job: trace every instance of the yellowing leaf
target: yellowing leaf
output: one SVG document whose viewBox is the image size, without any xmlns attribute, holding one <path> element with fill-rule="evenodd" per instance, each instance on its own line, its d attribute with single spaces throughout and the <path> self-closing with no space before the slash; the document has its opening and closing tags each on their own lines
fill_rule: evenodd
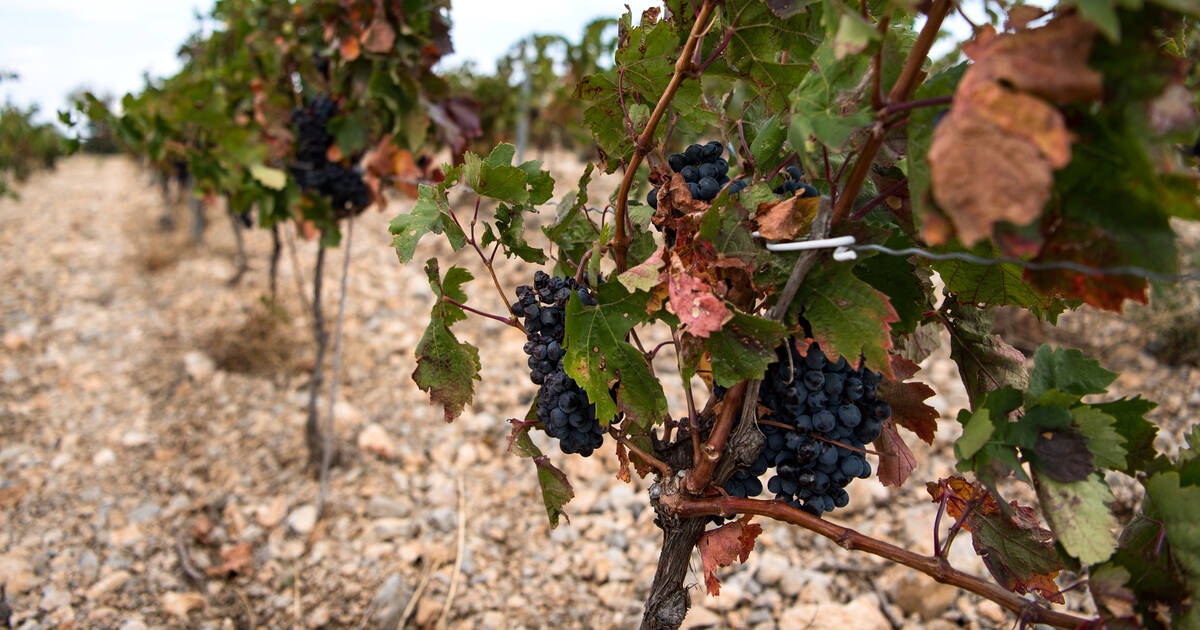
<svg viewBox="0 0 1200 630">
<path fill-rule="evenodd" d="M 269 167 L 263 164 L 255 164 L 250 167 L 250 175 L 257 181 L 268 188 L 275 190 L 281 190 L 285 187 L 287 180 L 287 174 L 282 170 Z"/>
</svg>

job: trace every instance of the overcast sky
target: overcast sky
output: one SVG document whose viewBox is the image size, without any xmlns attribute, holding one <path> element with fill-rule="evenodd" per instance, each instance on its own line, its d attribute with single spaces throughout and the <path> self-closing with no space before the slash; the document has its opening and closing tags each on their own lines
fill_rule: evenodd
<svg viewBox="0 0 1200 630">
<path fill-rule="evenodd" d="M 22 106 L 40 105 L 43 120 L 53 119 L 56 110 L 66 107 L 66 94 L 83 85 L 99 93 L 119 94 L 141 88 L 143 73 L 165 77 L 180 67 L 174 53 L 197 25 L 195 13 L 209 11 L 212 0 L 0 0 L 0 70 L 20 74 L 19 81 L 0 81 L 0 97 Z M 627 4 L 637 12 L 659 3 L 648 0 L 526 0 L 518 4 L 497 0 L 454 0 L 452 14 L 455 55 L 444 61 L 455 66 L 465 60 L 474 60 L 483 71 L 494 67 L 494 59 L 505 52 L 512 43 L 533 32 L 562 34 L 577 40 L 585 24 L 599 17 L 616 17 Z"/>
</svg>

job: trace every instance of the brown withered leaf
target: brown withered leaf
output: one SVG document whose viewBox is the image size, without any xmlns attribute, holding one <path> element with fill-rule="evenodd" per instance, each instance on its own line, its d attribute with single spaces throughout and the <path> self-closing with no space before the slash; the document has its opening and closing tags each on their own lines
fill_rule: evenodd
<svg viewBox="0 0 1200 630">
<path fill-rule="evenodd" d="M 928 154 L 934 199 L 954 223 L 962 243 L 969 245 L 990 236 L 993 224 L 999 221 L 1008 221 L 1020 225 L 1027 224 L 1039 216 L 1043 207 L 1050 197 L 1053 178 L 1050 164 L 1037 147 L 1025 138 L 1009 134 L 978 116 L 953 108 L 935 131 L 933 143 Z"/>
<path fill-rule="evenodd" d="M 396 37 L 396 33 L 387 20 L 386 10 L 381 0 L 375 3 L 374 15 L 369 26 L 363 33 L 361 37 L 361 42 L 364 48 L 370 52 L 382 54 L 392 50 Z"/>
<path fill-rule="evenodd" d="M 341 55 L 345 61 L 352 61 L 358 58 L 361 52 L 359 41 L 353 37 L 342 37 L 339 48 Z"/>
<path fill-rule="evenodd" d="M 1075 15 L 1064 15 L 1040 27 L 1010 34 L 980 36 L 963 45 L 963 52 L 977 63 L 967 73 L 976 73 L 991 81 L 1002 81 L 1021 91 L 1032 93 L 1053 102 L 1097 99 L 1102 95 L 1103 75 L 1087 65 L 1097 30 L 1091 23 Z M 990 31 L 991 26 L 985 26 L 983 31 Z"/>
<path fill-rule="evenodd" d="M 221 565 L 208 568 L 207 572 L 210 577 L 232 577 L 238 575 L 247 575 L 251 572 L 253 558 L 251 542 L 245 542 L 227 547 L 221 550 L 220 554 L 223 561 Z"/>
<path fill-rule="evenodd" d="M 885 422 L 879 437 L 874 443 L 880 454 L 879 468 L 877 474 L 881 483 L 886 486 L 900 487 L 916 467 L 915 457 L 899 435 L 895 423 L 890 420 Z"/>
<path fill-rule="evenodd" d="M 1026 29 L 1030 23 L 1044 16 L 1047 12 L 1045 9 L 1031 5 L 1019 5 L 1011 8 L 1008 13 L 1006 24 L 1007 28 L 1012 31 L 1021 31 Z"/>
<path fill-rule="evenodd" d="M 967 94 L 958 95 L 964 111 L 977 115 L 998 127 L 1009 135 L 1026 138 L 1039 149 L 1053 168 L 1062 168 L 1070 162 L 1072 137 L 1066 126 L 1063 116 L 1057 109 L 1036 97 L 1009 89 L 995 82 L 987 81 L 974 86 Z"/>
<path fill-rule="evenodd" d="M 618 443 L 616 447 L 616 452 L 619 463 L 619 468 L 616 476 L 621 481 L 627 483 L 631 481 L 629 453 L 624 444 Z"/>
<path fill-rule="evenodd" d="M 762 204 L 758 209 L 756 220 L 759 232 L 763 238 L 770 240 L 792 240 L 805 233 L 809 230 L 820 202 L 820 197 L 802 198 L 794 196 L 772 205 Z"/>
<path fill-rule="evenodd" d="M 720 583 L 715 573 L 718 568 L 729 566 L 735 561 L 745 562 L 754 548 L 756 539 L 762 532 L 762 527 L 756 523 L 750 523 L 751 515 L 747 515 L 713 530 L 706 531 L 701 537 L 697 545 L 701 558 L 707 591 L 710 596 L 718 596 L 720 591 Z"/>
</svg>

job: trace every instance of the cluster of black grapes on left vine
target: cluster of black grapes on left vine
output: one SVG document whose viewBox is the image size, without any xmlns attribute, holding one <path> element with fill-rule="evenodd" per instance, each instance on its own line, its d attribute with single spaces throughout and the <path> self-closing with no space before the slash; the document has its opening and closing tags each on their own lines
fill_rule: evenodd
<svg viewBox="0 0 1200 630">
<path fill-rule="evenodd" d="M 327 128 L 329 121 L 338 114 L 338 104 L 327 96 L 321 96 L 311 101 L 306 107 L 294 109 L 291 120 L 297 127 L 297 137 L 295 153 L 296 161 L 289 166 L 291 172 L 302 189 L 315 191 L 329 199 L 335 216 L 340 219 L 360 213 L 370 204 L 370 195 L 361 169 L 355 166 L 346 167 L 328 160 L 328 151 L 334 140 Z"/>
<path fill-rule="evenodd" d="M 517 301 L 509 307 L 514 315 L 521 318 L 528 337 L 523 351 L 529 356 L 528 363 L 531 381 L 540 386 L 537 395 L 537 416 L 547 434 L 559 440 L 563 453 L 589 456 L 602 444 L 605 430 L 597 419 L 595 405 L 589 401 L 587 394 L 564 370 L 565 306 L 572 293 L 576 293 L 584 305 L 595 306 L 596 302 L 586 287 L 571 278 L 553 277 L 541 270 L 534 274 L 534 285 L 521 285 L 516 288 Z"/>
</svg>

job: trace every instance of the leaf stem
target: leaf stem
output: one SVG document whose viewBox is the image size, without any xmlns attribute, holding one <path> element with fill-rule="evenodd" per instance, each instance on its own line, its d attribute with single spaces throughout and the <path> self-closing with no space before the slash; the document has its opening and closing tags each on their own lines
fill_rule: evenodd
<svg viewBox="0 0 1200 630">
<path fill-rule="evenodd" d="M 625 437 L 620 435 L 618 431 L 610 425 L 609 432 L 611 436 L 632 453 L 636 455 L 640 458 L 647 464 L 653 467 L 657 470 L 664 476 L 671 476 L 671 469 L 667 464 L 656 457 L 647 453 L 632 443 Z"/>
<path fill-rule="evenodd" d="M 905 177 L 886 189 L 865 205 L 849 217 L 849 220 L 856 221 L 864 217 L 868 212 L 907 185 L 908 179 Z"/>
<path fill-rule="evenodd" d="M 642 133 L 636 138 L 634 153 L 629 162 L 617 193 L 616 222 L 612 245 L 618 274 L 627 268 L 627 253 L 631 238 L 626 228 L 626 216 L 628 212 L 628 196 L 641 161 L 652 149 L 654 132 L 683 80 L 692 68 L 692 56 L 699 40 L 716 5 L 715 0 L 705 0 L 700 9 L 681 53 L 676 62 L 674 73 L 654 109 Z"/>
<path fill-rule="evenodd" d="M 901 112 L 924 107 L 947 105 L 953 103 L 953 96 L 942 96 L 894 103 L 882 107 L 881 116 L 885 118 Z"/>
<path fill-rule="evenodd" d="M 507 318 L 474 308 L 462 303 L 447 296 L 443 296 L 442 300 L 466 311 L 501 322 L 505 324 L 519 329 L 524 330 L 515 317 L 511 318 Z"/>
</svg>

